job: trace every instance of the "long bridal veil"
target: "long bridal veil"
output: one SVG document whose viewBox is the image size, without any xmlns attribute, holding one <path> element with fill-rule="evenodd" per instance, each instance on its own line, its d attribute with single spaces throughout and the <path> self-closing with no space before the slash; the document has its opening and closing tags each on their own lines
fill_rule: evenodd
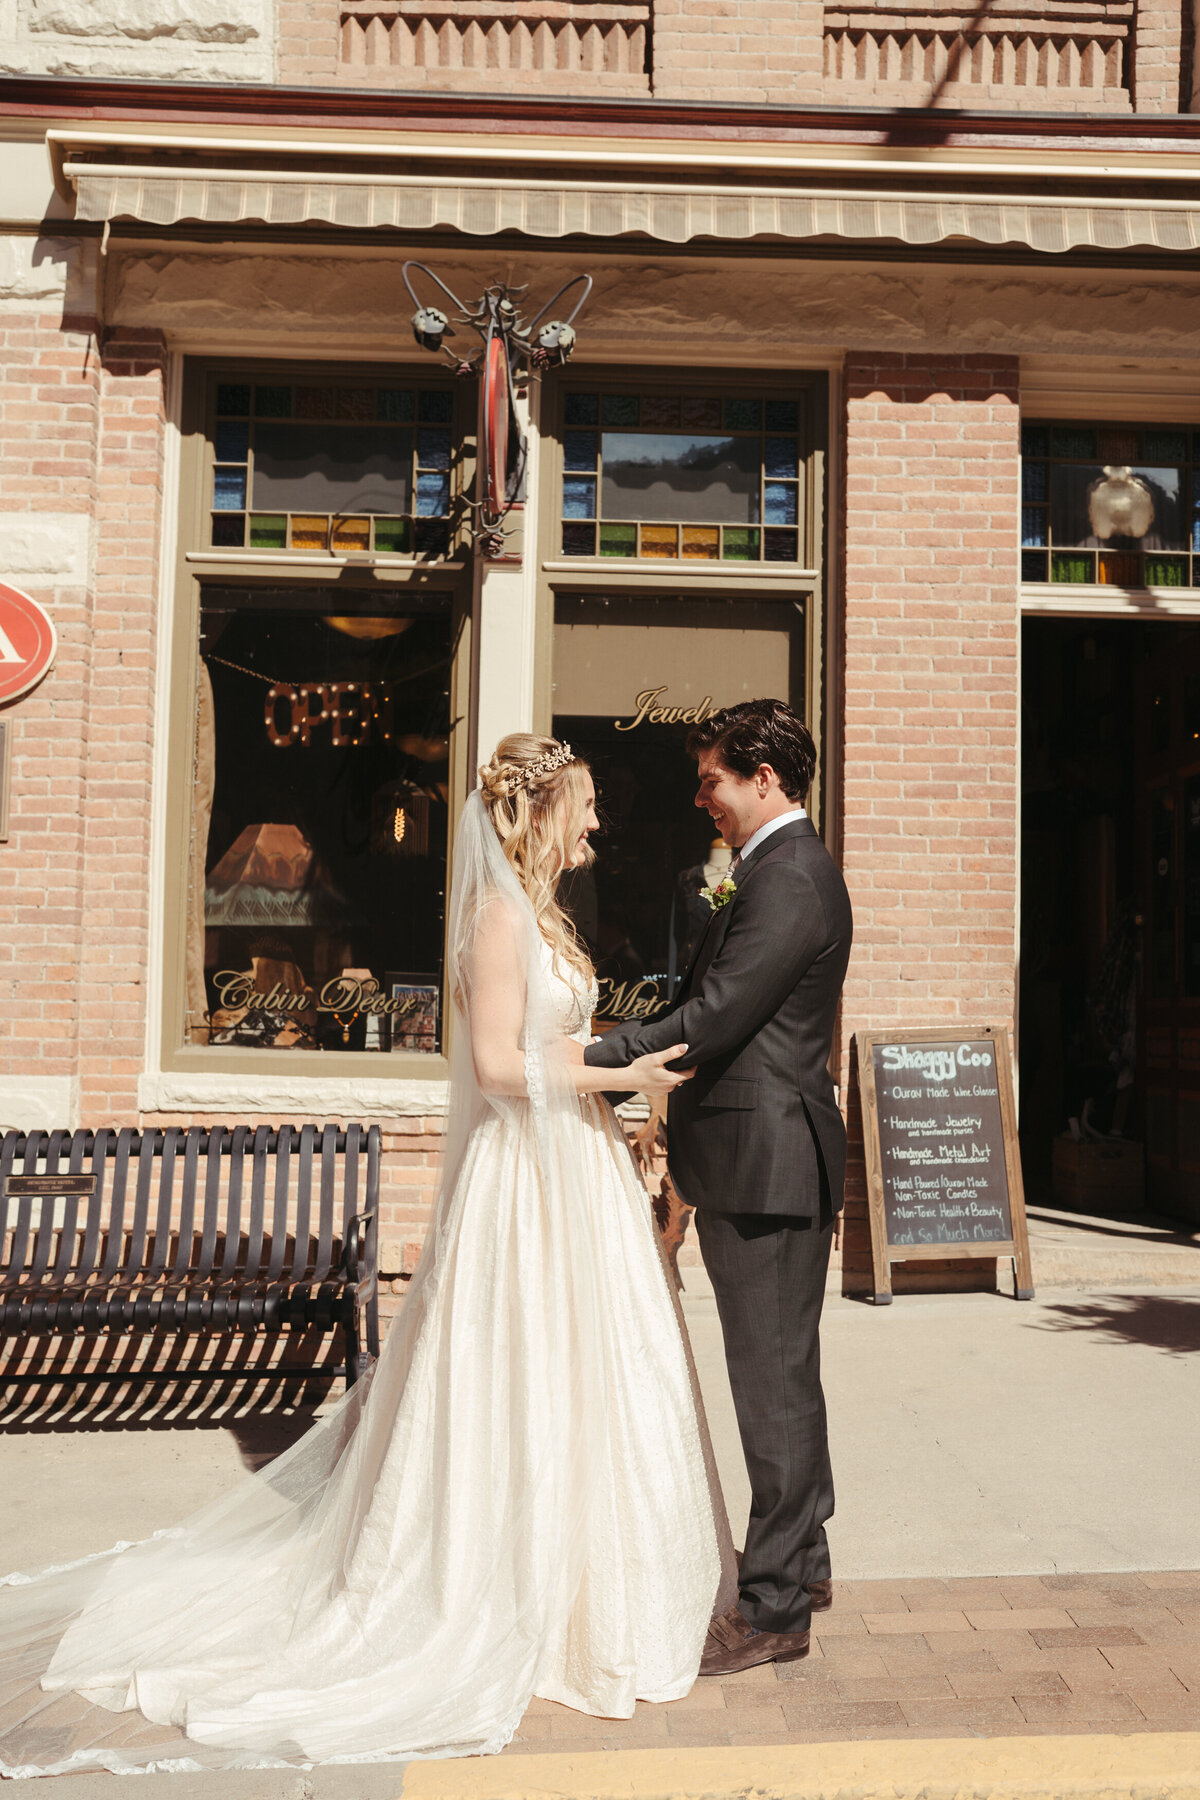
<svg viewBox="0 0 1200 1800">
<path fill-rule="evenodd" d="M 548 1641 L 566 1630 L 586 1562 L 596 1436 L 606 1417 L 609 1358 L 598 1270 L 572 1246 L 586 1240 L 591 1194 L 563 1125 L 579 1117 L 552 997 L 552 973 L 532 909 L 476 794 L 466 806 L 455 844 L 447 982 L 455 1006 L 445 1172 L 423 1256 L 378 1364 L 288 1452 L 188 1519 L 144 1542 L 0 1583 L 0 1770 L 11 1776 L 79 1770 L 189 1770 L 395 1759 L 497 1750 L 510 1738 L 535 1687 Z M 469 1032 L 478 932 L 510 934 L 519 978 L 529 1097 L 483 1093 L 476 1077 Z M 520 1144 L 523 1170 L 537 1169 L 518 1206 L 470 1168 L 488 1134 L 501 1147 Z"/>
</svg>

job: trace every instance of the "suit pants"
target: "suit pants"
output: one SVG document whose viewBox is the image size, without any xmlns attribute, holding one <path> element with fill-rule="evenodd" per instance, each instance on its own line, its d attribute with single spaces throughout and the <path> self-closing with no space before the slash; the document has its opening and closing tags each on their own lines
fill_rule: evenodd
<svg viewBox="0 0 1200 1800">
<path fill-rule="evenodd" d="M 810 1582 L 830 1577 L 831 1567 L 824 1526 L 835 1506 L 820 1369 L 819 1326 L 833 1231 L 833 1215 L 826 1201 L 818 1220 L 776 1215 L 730 1214 L 697 1207 L 694 1221 L 704 1262 L 713 1284 L 752 1497 L 749 1521 L 739 1576 L 740 1610 L 752 1625 L 763 1631 L 795 1633 L 809 1629 L 811 1618 Z"/>
</svg>

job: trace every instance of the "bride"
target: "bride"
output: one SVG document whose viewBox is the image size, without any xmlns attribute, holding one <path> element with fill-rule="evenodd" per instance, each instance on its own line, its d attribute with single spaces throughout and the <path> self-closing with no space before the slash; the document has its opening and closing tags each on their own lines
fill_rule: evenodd
<svg viewBox="0 0 1200 1800">
<path fill-rule="evenodd" d="M 636 1702 L 677 1699 L 693 1685 L 710 1616 L 734 1595 L 732 1549 L 677 1303 L 667 1279 L 646 1195 L 600 1083 L 662 1096 L 683 1079 L 665 1067 L 683 1045 L 612 1071 L 582 1065 L 596 993 L 591 967 L 554 895 L 563 870 L 590 864 L 595 796 L 588 767 L 554 739 L 518 734 L 502 740 L 466 805 L 455 848 L 447 985 L 456 1010 L 445 1174 L 433 1222 L 408 1298 L 377 1365 L 286 1454 L 180 1525 L 138 1543 L 0 1584 L 0 1770 L 9 1777 L 80 1770 L 194 1770 L 496 1753 L 511 1739 L 535 1694 L 601 1717 L 629 1718 Z"/>
</svg>

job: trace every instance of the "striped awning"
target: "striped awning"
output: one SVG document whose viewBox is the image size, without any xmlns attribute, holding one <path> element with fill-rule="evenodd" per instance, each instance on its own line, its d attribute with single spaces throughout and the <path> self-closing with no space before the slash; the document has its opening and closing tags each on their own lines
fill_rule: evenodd
<svg viewBox="0 0 1200 1800">
<path fill-rule="evenodd" d="M 98 221 L 129 219 L 155 225 L 261 223 L 279 227 L 321 222 L 350 229 L 456 230 L 473 237 L 511 231 L 543 240 L 575 235 L 606 239 L 634 236 L 665 242 L 822 239 L 879 240 L 925 246 L 952 240 L 1057 253 L 1085 247 L 1114 251 L 1150 247 L 1171 252 L 1200 249 L 1200 203 L 1180 198 L 1140 204 L 1110 198 L 853 190 L 822 188 L 615 183 L 527 178 L 505 179 L 358 174 L 318 175 L 293 170 L 173 169 L 67 162 L 64 173 L 77 192 L 77 218 Z"/>
</svg>

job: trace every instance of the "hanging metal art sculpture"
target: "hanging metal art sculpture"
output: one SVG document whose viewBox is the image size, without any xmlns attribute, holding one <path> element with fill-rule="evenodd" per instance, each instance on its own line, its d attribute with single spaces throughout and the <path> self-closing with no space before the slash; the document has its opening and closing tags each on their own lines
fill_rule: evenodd
<svg viewBox="0 0 1200 1800">
<path fill-rule="evenodd" d="M 412 324 L 415 339 L 423 348 L 446 354 L 460 376 L 479 375 L 482 383 L 478 456 L 478 499 L 470 503 L 475 514 L 473 537 L 487 557 L 503 554 L 505 520 L 521 490 L 527 455 L 526 439 L 516 423 L 517 382 L 565 364 L 576 343 L 574 322 L 593 289 L 592 277 L 583 273 L 564 284 L 527 323 L 518 306 L 527 289 L 496 281 L 489 285 L 473 305 L 467 305 L 427 266 L 410 260 L 403 265 L 402 278 L 415 307 Z M 482 345 L 457 355 L 444 340 L 456 336 L 447 312 L 420 299 L 409 276 L 414 270 L 432 281 L 456 308 L 456 323 L 477 333 Z M 575 288 L 582 290 L 566 318 L 548 318 L 552 308 Z"/>
</svg>

